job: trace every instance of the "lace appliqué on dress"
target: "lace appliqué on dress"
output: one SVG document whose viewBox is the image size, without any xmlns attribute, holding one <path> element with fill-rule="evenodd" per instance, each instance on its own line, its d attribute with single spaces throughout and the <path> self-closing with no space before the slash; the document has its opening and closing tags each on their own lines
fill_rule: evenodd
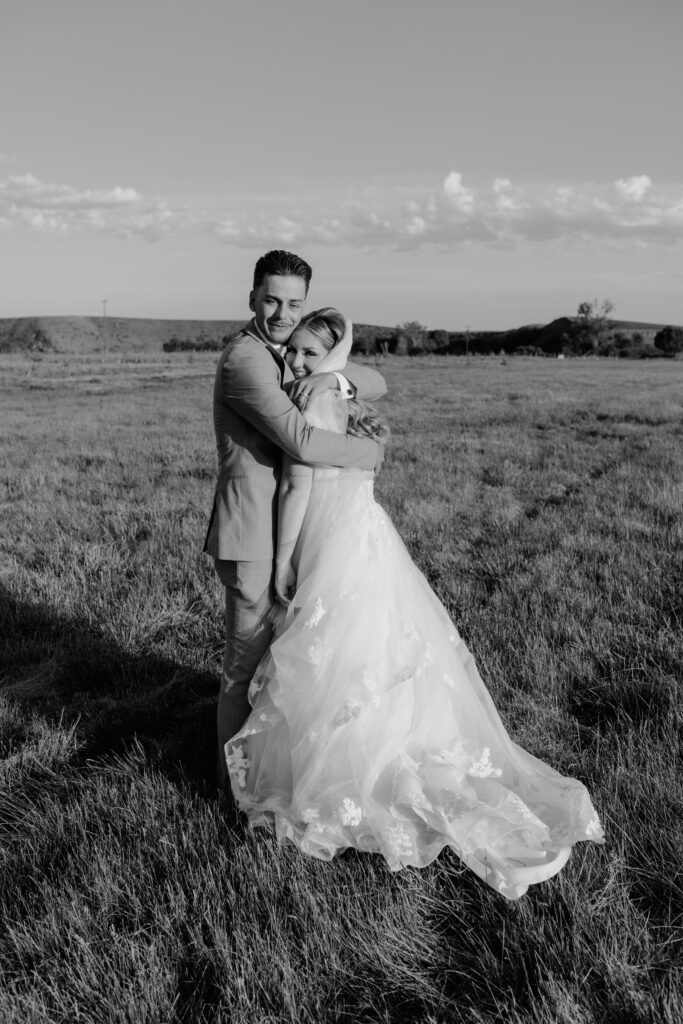
<svg viewBox="0 0 683 1024">
<path fill-rule="evenodd" d="M 320 667 L 327 652 L 328 647 L 319 636 L 314 640 L 313 644 L 308 647 L 308 659 L 314 666 L 318 668 Z"/>
<path fill-rule="evenodd" d="M 311 629 L 318 625 L 322 620 L 326 614 L 326 611 L 323 605 L 322 599 L 318 597 L 315 602 L 313 610 L 310 616 L 304 624 L 304 628 Z"/>
<path fill-rule="evenodd" d="M 441 793 L 440 805 L 445 818 L 448 822 L 452 823 L 461 818 L 466 814 L 476 810 L 478 803 L 474 796 L 470 797 L 456 790 L 444 789 Z"/>
<path fill-rule="evenodd" d="M 399 824 L 395 824 L 389 828 L 383 833 L 382 837 L 386 846 L 390 861 L 399 862 L 413 853 L 414 849 L 414 842 L 407 828 Z"/>
<path fill-rule="evenodd" d="M 430 752 L 426 755 L 426 761 L 431 764 L 447 766 L 459 768 L 464 775 L 465 767 L 470 760 L 470 756 L 465 749 L 463 742 L 459 742 L 451 748 Z"/>
<path fill-rule="evenodd" d="M 598 840 L 604 837 L 603 829 L 599 818 L 596 811 L 585 827 L 585 835 L 592 840 Z"/>
<path fill-rule="evenodd" d="M 473 759 L 468 769 L 468 774 L 477 778 L 498 777 L 502 776 L 502 770 L 494 767 L 490 759 L 490 748 L 484 747 L 478 759 Z"/>
<path fill-rule="evenodd" d="M 366 706 L 356 698 L 348 698 L 345 702 L 342 708 L 331 724 L 336 728 L 340 727 L 350 722 L 361 715 Z"/>
<path fill-rule="evenodd" d="M 379 692 L 379 685 L 368 668 L 364 668 L 362 675 L 362 681 L 364 687 L 370 696 L 370 704 L 374 707 L 378 707 L 382 701 Z"/>
<path fill-rule="evenodd" d="M 338 812 L 339 818 L 343 826 L 355 826 L 359 825 L 362 819 L 362 810 L 360 806 L 355 803 L 352 799 L 347 797 L 343 800 Z"/>
<path fill-rule="evenodd" d="M 226 763 L 232 777 L 237 779 L 238 786 L 243 790 L 246 785 L 246 774 L 251 765 L 250 760 L 245 756 L 243 746 L 235 745 L 231 751 L 226 743 Z"/>
</svg>

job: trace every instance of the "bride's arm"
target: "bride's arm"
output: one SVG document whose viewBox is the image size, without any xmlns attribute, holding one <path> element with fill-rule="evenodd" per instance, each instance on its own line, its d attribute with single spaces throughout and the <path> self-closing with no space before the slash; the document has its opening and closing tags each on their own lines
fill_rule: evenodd
<svg viewBox="0 0 683 1024">
<path fill-rule="evenodd" d="M 283 604 L 289 604 L 296 582 L 296 576 L 292 563 L 292 557 L 304 518 L 312 486 L 312 467 L 294 462 L 285 455 L 279 493 L 277 547 L 275 573 L 275 589 L 278 600 Z"/>
<path fill-rule="evenodd" d="M 293 553 L 301 530 L 311 491 L 314 467 L 294 461 L 286 455 L 283 460 L 283 466 L 279 494 L 277 544 L 275 575 L 275 588 L 278 599 L 285 605 L 289 603 L 296 584 L 296 574 L 292 562 Z M 345 434 L 348 416 L 348 407 L 337 392 L 327 391 L 311 401 L 304 414 L 309 425 L 340 434 Z"/>
</svg>

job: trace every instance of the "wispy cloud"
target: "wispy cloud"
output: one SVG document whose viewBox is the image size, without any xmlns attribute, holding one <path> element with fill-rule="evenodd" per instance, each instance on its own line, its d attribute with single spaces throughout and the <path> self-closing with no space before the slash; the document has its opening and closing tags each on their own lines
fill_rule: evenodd
<svg viewBox="0 0 683 1024">
<path fill-rule="evenodd" d="M 462 173 L 452 170 L 434 187 L 386 184 L 349 189 L 292 193 L 281 204 L 270 196 L 224 203 L 221 208 L 205 209 L 201 203 L 172 204 L 159 197 L 144 197 L 135 188 L 118 186 L 107 189 L 82 189 L 43 182 L 31 174 L 13 175 L 0 181 L 0 228 L 19 223 L 37 231 L 86 231 L 138 236 L 152 240 L 186 230 L 208 234 L 225 244 L 236 246 L 293 246 L 313 243 L 415 249 L 426 245 L 447 248 L 476 243 L 508 247 L 521 242 L 565 239 L 630 240 L 665 243 L 683 239 L 683 185 L 656 185 L 648 175 L 640 174 L 605 183 L 557 183 L 546 185 L 516 183 L 503 176 L 486 183 L 465 183 Z"/>
<path fill-rule="evenodd" d="M 641 175 L 639 176 L 634 176 L 628 179 L 618 179 L 615 183 L 615 187 L 620 196 L 627 201 L 641 202 L 645 195 L 652 185 L 652 181 L 648 175 Z"/>
<path fill-rule="evenodd" d="M 43 182 L 31 173 L 13 175 L 0 182 L 0 218 L 5 225 L 22 224 L 38 231 L 65 232 L 76 230 L 103 232 L 121 235 L 136 234 L 153 239 L 166 233 L 177 225 L 177 219 L 170 207 L 159 198 L 145 199 L 134 188 L 117 186 L 109 189 L 90 189 L 82 190 L 66 185 Z"/>
<path fill-rule="evenodd" d="M 683 185 L 656 188 L 646 174 L 604 183 L 536 185 L 518 184 L 499 176 L 488 184 L 467 186 L 459 172 L 453 171 L 444 177 L 440 188 L 421 188 L 406 196 L 406 189 L 365 189 L 361 200 L 349 198 L 328 201 L 324 217 L 315 209 L 304 208 L 302 213 L 276 217 L 254 216 L 254 210 L 231 214 L 228 233 L 223 233 L 219 224 L 207 225 L 228 243 L 239 244 L 300 242 L 343 243 L 359 246 L 417 248 L 428 244 L 449 249 L 468 243 L 509 245 L 525 241 L 548 241 L 561 239 L 634 240 L 645 242 L 672 242 L 683 238 Z"/>
</svg>

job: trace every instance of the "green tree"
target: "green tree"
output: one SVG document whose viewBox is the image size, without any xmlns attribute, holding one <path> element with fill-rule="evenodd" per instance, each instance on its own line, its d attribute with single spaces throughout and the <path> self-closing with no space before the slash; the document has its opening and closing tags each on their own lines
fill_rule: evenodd
<svg viewBox="0 0 683 1024">
<path fill-rule="evenodd" d="M 654 346 L 664 354 L 670 357 L 675 357 L 679 352 L 683 351 L 683 328 L 678 327 L 666 326 L 655 335 L 654 342 Z"/>
<path fill-rule="evenodd" d="M 449 343 L 449 336 L 447 331 L 442 329 L 429 331 L 428 337 L 432 345 L 434 351 L 444 353 L 448 351 Z"/>
<path fill-rule="evenodd" d="M 609 318 L 614 308 L 614 304 L 608 299 L 604 299 L 600 305 L 596 298 L 591 302 L 583 302 L 579 304 L 574 321 L 573 339 L 575 351 L 581 354 L 592 351 L 597 355 L 607 342 L 610 329 L 610 323 Z"/>
<path fill-rule="evenodd" d="M 426 351 L 426 346 L 427 328 L 417 321 L 408 321 L 397 326 L 397 330 L 408 339 L 408 349 L 411 354 Z"/>
</svg>

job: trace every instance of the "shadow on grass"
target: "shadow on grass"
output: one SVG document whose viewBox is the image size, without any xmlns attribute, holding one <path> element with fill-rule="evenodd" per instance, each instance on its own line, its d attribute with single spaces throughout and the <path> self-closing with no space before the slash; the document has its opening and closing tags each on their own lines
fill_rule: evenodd
<svg viewBox="0 0 683 1024">
<path fill-rule="evenodd" d="M 131 653 L 91 622 L 61 614 L 54 607 L 21 601 L 0 584 L 0 634 L 4 640 L 0 652 L 0 687 L 12 700 L 52 722 L 60 721 L 67 726 L 76 722 L 83 760 L 119 753 L 129 748 L 136 739 L 152 757 L 157 769 L 174 781 L 184 780 L 196 792 L 208 797 L 216 797 L 216 704 L 218 688 L 218 675 L 160 657 L 153 652 Z"/>
</svg>

